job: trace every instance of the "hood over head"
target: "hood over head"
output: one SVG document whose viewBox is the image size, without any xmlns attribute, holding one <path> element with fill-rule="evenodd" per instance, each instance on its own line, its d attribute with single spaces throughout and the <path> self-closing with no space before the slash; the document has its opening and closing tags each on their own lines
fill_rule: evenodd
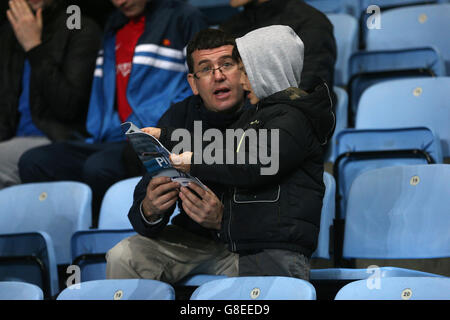
<svg viewBox="0 0 450 320">
<path fill-rule="evenodd" d="M 236 44 L 254 93 L 259 99 L 263 99 L 268 96 L 291 87 L 298 87 L 300 83 L 304 57 L 304 45 L 302 41 L 291 27 L 282 25 L 274 25 L 253 30 L 242 37 L 236 39 Z"/>
</svg>

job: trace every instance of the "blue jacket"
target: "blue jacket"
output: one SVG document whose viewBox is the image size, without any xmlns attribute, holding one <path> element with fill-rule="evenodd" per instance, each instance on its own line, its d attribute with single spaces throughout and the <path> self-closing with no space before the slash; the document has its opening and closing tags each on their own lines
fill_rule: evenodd
<svg viewBox="0 0 450 320">
<path fill-rule="evenodd" d="M 194 34 L 208 26 L 204 17 L 197 9 L 183 2 L 176 0 L 152 0 L 147 2 L 145 29 L 136 46 L 132 64 L 132 69 L 127 90 L 128 101 L 132 109 L 132 113 L 126 121 L 131 121 L 140 127 L 155 126 L 159 119 L 172 104 L 182 100 L 192 94 L 187 79 L 186 51 L 185 47 Z M 115 105 L 116 95 L 115 91 L 116 79 L 115 52 L 115 42 L 116 32 L 128 22 L 127 18 L 118 10 L 110 18 L 107 24 L 103 42 L 103 47 L 98 56 L 94 76 L 86 127 L 91 136 L 85 141 L 93 143 L 123 140 L 125 137 L 120 127 L 121 122 Z"/>
</svg>

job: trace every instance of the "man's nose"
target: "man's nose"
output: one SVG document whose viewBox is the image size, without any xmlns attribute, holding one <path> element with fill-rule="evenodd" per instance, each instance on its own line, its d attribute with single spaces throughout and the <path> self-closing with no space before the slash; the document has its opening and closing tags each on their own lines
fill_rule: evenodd
<svg viewBox="0 0 450 320">
<path fill-rule="evenodd" d="M 220 81 L 226 78 L 224 74 L 220 68 L 216 69 L 214 69 L 213 72 L 213 76 L 215 81 Z"/>
</svg>

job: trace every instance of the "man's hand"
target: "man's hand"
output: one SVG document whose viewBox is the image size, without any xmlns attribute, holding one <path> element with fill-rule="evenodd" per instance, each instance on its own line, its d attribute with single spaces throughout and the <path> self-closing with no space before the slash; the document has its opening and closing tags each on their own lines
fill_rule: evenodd
<svg viewBox="0 0 450 320">
<path fill-rule="evenodd" d="M 205 190 L 196 184 L 194 183 L 189 183 L 189 188 L 183 187 L 181 188 L 180 197 L 184 211 L 189 215 L 189 217 L 204 227 L 210 229 L 220 230 L 222 221 L 223 209 L 223 205 L 214 193 L 209 189 Z M 198 194 L 202 199 L 198 198 L 194 193 L 189 190 L 190 188 Z"/>
<path fill-rule="evenodd" d="M 7 17 L 12 27 L 18 41 L 25 51 L 26 52 L 41 44 L 41 40 L 43 24 L 42 15 L 42 8 L 38 9 L 35 16 L 25 0 L 12 0 L 8 3 L 10 7 L 7 11 Z"/>
<path fill-rule="evenodd" d="M 178 155 L 176 154 L 171 154 L 170 157 L 173 167 L 185 173 L 189 173 L 190 171 L 191 162 L 193 153 L 191 152 L 184 152 Z"/>
<path fill-rule="evenodd" d="M 159 139 L 160 138 L 161 130 L 160 128 L 152 127 L 146 127 L 141 129 L 141 131 L 142 131 L 153 136 L 157 139 Z"/>
<path fill-rule="evenodd" d="M 142 203 L 142 207 L 144 215 L 151 220 L 154 218 L 159 218 L 163 214 L 170 208 L 175 204 L 178 198 L 179 190 L 179 183 L 173 181 L 168 177 L 157 177 L 152 179 L 147 187 L 146 197 L 144 199 Z"/>
</svg>

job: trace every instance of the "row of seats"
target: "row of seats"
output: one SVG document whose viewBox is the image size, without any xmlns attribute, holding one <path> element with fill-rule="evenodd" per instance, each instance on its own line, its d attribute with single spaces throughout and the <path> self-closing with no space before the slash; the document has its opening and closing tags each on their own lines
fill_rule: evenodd
<svg viewBox="0 0 450 320">
<path fill-rule="evenodd" d="M 306 281 L 294 278 L 266 276 L 267 277 L 243 277 L 215 280 L 199 286 L 191 295 L 190 300 L 247 300 L 251 301 L 272 300 L 316 300 L 316 291 L 313 285 Z M 335 296 L 335 300 L 450 300 L 450 278 L 408 277 L 395 277 L 355 281 L 342 287 Z M 117 280 L 99 280 L 80 283 L 67 288 L 58 295 L 57 300 L 175 300 L 175 291 L 173 287 L 166 283 L 154 280 L 132 279 L 121 279 Z M 43 300 L 42 290 L 37 286 L 21 282 L 0 282 L 0 300 Z"/>
<path fill-rule="evenodd" d="M 93 280 L 105 279 L 105 253 L 122 239 L 136 233 L 132 230 L 126 216 L 132 201 L 132 190 L 140 178 L 131 178 L 113 185 L 105 196 L 100 216 L 99 229 L 89 229 L 89 207 L 84 200 L 89 199 L 89 187 L 77 182 L 57 182 L 25 184 L 0 190 L 0 201 L 6 214 L 2 214 L 0 224 L 0 280 L 21 280 L 37 284 L 44 289 L 47 297 L 54 297 L 59 293 L 57 265 L 76 264 L 80 269 L 79 280 L 83 282 Z M 439 164 L 388 167 L 366 171 L 355 178 L 348 194 L 345 229 L 343 233 L 343 258 L 400 259 L 450 257 L 450 217 L 447 212 L 450 205 L 449 191 L 450 165 Z M 330 240 L 330 230 L 335 229 L 335 201 L 336 185 L 332 175 L 324 173 L 326 191 L 323 203 L 318 247 L 312 258 L 331 259 L 330 253 L 336 247 Z M 311 280 L 352 280 L 368 278 L 367 270 L 346 268 L 311 269 Z M 385 267 L 380 270 L 383 277 L 400 276 L 440 276 L 419 271 Z M 221 276 L 197 275 L 181 281 L 179 285 L 198 286 Z M 76 212 L 72 211 L 74 207 L 83 208 Z M 87 196 L 75 189 L 87 191 Z"/>
<path fill-rule="evenodd" d="M 335 85 L 347 88 L 350 100 L 350 124 L 353 124 L 353 116 L 361 95 L 366 88 L 385 79 L 395 79 L 419 76 L 441 76 L 450 75 L 450 40 L 443 31 L 450 18 L 450 4 L 435 4 L 409 7 L 390 10 L 382 14 L 382 29 L 364 29 L 365 50 L 358 50 L 361 46 L 359 42 L 361 31 L 357 19 L 349 15 L 340 13 L 332 13 L 326 14 L 334 27 L 334 33 L 337 45 L 337 58 L 335 68 Z"/>
</svg>

